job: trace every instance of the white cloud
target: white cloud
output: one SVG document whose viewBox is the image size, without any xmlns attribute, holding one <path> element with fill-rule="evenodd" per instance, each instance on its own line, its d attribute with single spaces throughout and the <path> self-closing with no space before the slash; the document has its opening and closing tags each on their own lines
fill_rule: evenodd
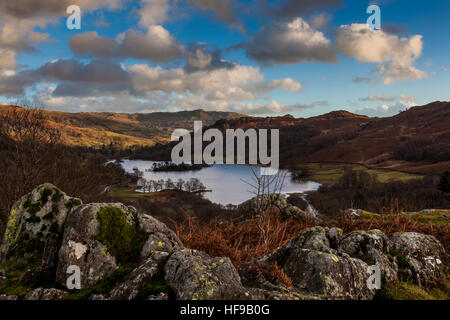
<svg viewBox="0 0 450 320">
<path fill-rule="evenodd" d="M 86 55 L 104 58 L 121 58 L 132 57 L 137 59 L 158 61 L 159 62 L 165 62 L 173 60 L 180 57 L 183 49 L 163 26 L 156 25 L 151 25 L 145 34 L 135 30 L 130 30 L 118 36 L 116 40 L 100 36 L 94 31 L 74 36 L 69 40 L 69 45 L 73 52 L 82 55 Z"/>
<path fill-rule="evenodd" d="M 291 64 L 294 63 L 318 61 L 332 63 L 336 62 L 336 51 L 331 42 L 323 33 L 316 30 L 301 18 L 297 18 L 289 22 L 274 22 L 268 25 L 256 33 L 249 43 L 241 46 L 246 47 L 246 52 L 249 57 L 261 62 L 270 62 Z"/>
<path fill-rule="evenodd" d="M 168 18 L 168 13 L 170 8 L 169 4 L 169 0 L 142 0 L 143 4 L 142 8 L 137 13 L 141 16 L 139 23 L 140 27 L 147 28 L 153 25 L 159 25 L 165 22 Z"/>
<path fill-rule="evenodd" d="M 401 38 L 395 35 L 385 33 L 381 30 L 372 30 L 365 24 L 354 24 L 350 25 L 344 25 L 340 27 L 337 33 L 336 40 L 339 51 L 348 57 L 352 57 L 361 62 L 379 63 L 376 73 L 381 76 L 383 84 L 391 84 L 397 81 L 406 80 L 417 80 L 427 77 L 426 72 L 418 69 L 414 66 L 415 61 L 421 56 L 423 47 L 422 35 L 415 35 L 408 38 Z"/>
<path fill-rule="evenodd" d="M 393 116 L 399 113 L 399 112 L 407 110 L 413 107 L 415 107 L 419 105 L 413 102 L 398 102 L 397 104 L 391 105 L 383 104 L 375 108 L 370 107 L 366 107 L 362 109 L 358 110 L 355 111 L 356 114 L 360 114 L 365 115 L 372 117 L 388 117 Z"/>
</svg>

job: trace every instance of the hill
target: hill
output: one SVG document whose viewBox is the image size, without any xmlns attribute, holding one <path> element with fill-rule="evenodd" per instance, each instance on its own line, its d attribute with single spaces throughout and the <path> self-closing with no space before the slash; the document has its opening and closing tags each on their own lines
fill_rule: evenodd
<svg viewBox="0 0 450 320">
<path fill-rule="evenodd" d="M 50 126 L 60 128 L 62 132 L 64 143 L 70 146 L 77 146 L 99 148 L 103 146 L 113 145 L 117 148 L 127 148 L 131 146 L 152 146 L 158 143 L 166 143 L 170 140 L 170 136 L 174 129 L 179 128 L 192 129 L 194 120 L 202 120 L 205 125 L 211 125 L 221 119 L 229 119 L 242 116 L 236 113 L 226 112 L 208 112 L 200 110 L 170 113 L 166 112 L 142 114 L 110 113 L 106 112 L 98 113 L 70 113 L 50 111 L 43 111 L 46 117 Z M 6 112 L 14 108 L 21 108 L 14 106 L 0 106 L 0 112 Z"/>
<path fill-rule="evenodd" d="M 280 157 L 284 165 L 295 165 L 302 162 L 345 162 L 358 163 L 373 167 L 420 172 L 439 172 L 450 169 L 450 102 L 435 102 L 424 106 L 415 107 L 391 117 L 381 118 L 372 118 L 355 114 L 345 111 L 336 111 L 315 117 L 305 119 L 301 118 L 297 119 L 289 115 L 281 117 L 245 117 L 218 122 L 215 126 L 221 129 L 230 128 L 273 128 L 280 128 Z"/>
</svg>

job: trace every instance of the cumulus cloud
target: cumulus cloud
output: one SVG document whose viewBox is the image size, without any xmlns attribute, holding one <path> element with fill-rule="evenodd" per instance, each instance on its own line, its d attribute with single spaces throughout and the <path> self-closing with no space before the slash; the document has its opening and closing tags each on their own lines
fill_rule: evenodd
<svg viewBox="0 0 450 320">
<path fill-rule="evenodd" d="M 31 0 L 33 1 L 25 0 L 18 0 L 14 1 L 8 0 L 0 0 L 0 10 L 3 14 L 21 19 L 45 15 L 52 15 L 59 16 L 64 15 L 68 6 L 73 5 L 78 5 L 86 11 L 95 10 L 101 8 L 106 8 L 115 9 L 119 8 L 123 0 Z"/>
<path fill-rule="evenodd" d="M 73 36 L 69 42 L 69 46 L 74 53 L 81 55 L 85 55 L 103 58 L 122 58 L 131 57 L 144 60 L 151 60 L 159 62 L 166 62 L 179 58 L 182 52 L 182 48 L 164 27 L 157 25 L 151 25 L 145 34 L 135 30 L 129 30 L 114 40 L 110 38 L 101 36 L 96 31 Z"/>
<path fill-rule="evenodd" d="M 52 83 L 51 90 L 45 93 L 46 101 L 53 105 L 72 98 L 79 102 L 95 101 L 92 107 L 96 107 L 99 102 L 112 101 L 101 97 L 132 97 L 130 101 L 139 100 L 145 101 L 154 95 L 175 96 L 164 103 L 164 107 L 184 107 L 188 102 L 175 97 L 184 96 L 191 97 L 190 104 L 201 101 L 202 105 L 197 105 L 196 109 L 201 108 L 205 101 L 211 110 L 228 106 L 245 106 L 256 108 L 256 104 L 251 104 L 242 101 L 261 99 L 268 92 L 278 89 L 294 92 L 299 92 L 303 86 L 297 81 L 289 78 L 266 81 L 258 68 L 235 64 L 230 68 L 223 68 L 190 72 L 183 68 L 173 68 L 151 67 L 145 64 L 137 64 L 126 67 L 108 60 L 95 60 L 86 64 L 73 60 L 57 60 L 46 64 L 34 70 L 19 72 L 0 73 L 0 94 L 14 95 L 22 94 L 26 88 L 37 84 Z M 275 110 L 278 105 L 257 105 L 262 110 Z M 39 103 L 45 101 L 41 99 Z"/>
<path fill-rule="evenodd" d="M 422 53 L 423 43 L 421 35 L 415 35 L 408 38 L 400 38 L 395 35 L 388 34 L 380 30 L 372 30 L 365 24 L 354 24 L 350 25 L 344 25 L 340 27 L 337 33 L 336 40 L 339 51 L 348 57 L 352 57 L 361 62 L 379 63 L 379 66 L 376 72 L 381 77 L 384 84 L 391 84 L 397 81 L 414 79 L 418 80 L 428 76 L 425 72 L 418 69 L 414 66 L 414 62 L 420 57 Z"/>
<path fill-rule="evenodd" d="M 205 110 L 230 111 L 252 115 L 260 115 L 279 114 L 291 112 L 296 112 L 315 107 L 311 105 L 296 104 L 292 105 L 283 104 L 273 100 L 267 103 L 241 102 L 222 100 L 211 100 L 202 95 L 190 94 L 180 95 L 173 98 L 172 103 L 177 106 L 178 106 L 184 110 L 195 110 L 201 108 Z"/>
<path fill-rule="evenodd" d="M 24 51 L 31 51 L 35 50 L 35 45 L 40 42 L 48 41 L 49 35 L 42 32 L 38 32 L 34 30 L 37 27 L 45 28 L 48 24 L 57 23 L 59 17 L 65 16 L 67 7 L 74 4 L 81 6 L 84 12 L 95 10 L 102 8 L 113 9 L 119 8 L 122 0 L 35 0 L 31 1 L 25 0 L 18 0 L 14 1 L 6 0 L 0 0 L 0 50 L 6 57 L 6 61 L 0 62 L 0 68 L 8 69 L 12 69 L 16 67 L 16 59 L 17 55 Z"/>
<path fill-rule="evenodd" d="M 395 104 L 390 106 L 386 104 L 383 104 L 375 108 L 370 107 L 366 107 L 362 109 L 355 111 L 355 113 L 364 115 L 372 117 L 388 117 L 393 116 L 399 113 L 399 112 L 407 110 L 413 107 L 418 106 L 416 103 L 412 102 L 399 102 Z"/>
<path fill-rule="evenodd" d="M 185 48 L 184 53 L 184 57 L 186 61 L 185 69 L 189 72 L 193 72 L 203 70 L 210 70 L 222 68 L 231 68 L 235 65 L 229 62 L 226 62 L 222 57 L 222 52 L 218 49 L 208 50 L 206 43 L 199 43 L 195 42 L 190 44 Z"/>
<path fill-rule="evenodd" d="M 165 22 L 168 18 L 168 13 L 170 9 L 169 0 L 142 0 L 143 4 L 141 9 L 137 12 L 141 17 L 139 23 L 140 26 L 146 28 L 152 25 L 159 25 Z"/>
<path fill-rule="evenodd" d="M 323 33 L 316 30 L 301 18 L 297 18 L 289 22 L 275 22 L 268 25 L 258 31 L 248 44 L 241 45 L 246 49 L 246 54 L 250 57 L 260 62 L 271 62 L 291 64 L 294 63 L 318 61 L 332 63 L 336 62 L 336 51 L 331 42 Z"/>
<path fill-rule="evenodd" d="M 236 8 L 240 5 L 238 1 L 234 0 L 188 0 L 188 2 L 201 10 L 214 13 L 218 19 L 244 32 L 244 28 L 237 16 Z"/>
<path fill-rule="evenodd" d="M 220 97 L 225 100 L 243 100 L 255 97 L 259 93 L 270 91 L 278 88 L 290 91 L 297 92 L 301 89 L 301 84 L 293 79 L 283 79 L 264 82 L 264 76 L 257 67 L 244 66 L 235 64 L 233 68 L 224 68 L 206 71 L 199 71 L 190 73 L 182 68 L 178 68 L 164 69 L 160 67 L 151 67 L 142 64 L 140 65 L 134 65 L 127 68 L 132 80 L 134 90 L 141 92 L 157 90 L 168 92 L 182 93 L 188 91 L 195 94 L 202 93 L 208 93 L 210 97 Z"/>
<path fill-rule="evenodd" d="M 408 96 L 404 94 L 402 94 L 398 97 L 402 100 L 405 101 L 414 101 L 415 99 L 415 97 L 413 96 Z"/>
</svg>

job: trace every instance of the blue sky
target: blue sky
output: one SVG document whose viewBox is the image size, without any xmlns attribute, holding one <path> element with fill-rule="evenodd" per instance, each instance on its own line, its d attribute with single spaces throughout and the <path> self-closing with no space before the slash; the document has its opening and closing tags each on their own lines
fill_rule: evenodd
<svg viewBox="0 0 450 320">
<path fill-rule="evenodd" d="M 240 112 L 255 115 L 282 114 L 289 113 L 299 117 L 307 117 L 341 109 L 373 116 L 389 116 L 407 108 L 439 100 L 450 100 L 450 36 L 450 3 L 446 1 L 407 1 L 403 0 L 359 1 L 322 0 L 312 1 L 285 0 L 281 1 L 261 0 L 143 0 L 139 1 L 115 0 L 36 0 L 33 8 L 25 7 L 25 1 L 0 1 L 0 102 L 17 102 L 41 106 L 47 109 L 74 112 L 92 111 L 141 112 L 191 110 L 198 109 Z M 81 30 L 67 30 L 65 8 L 76 3 L 82 10 Z M 377 3 L 381 10 L 382 31 L 367 28 L 367 6 Z"/>
</svg>

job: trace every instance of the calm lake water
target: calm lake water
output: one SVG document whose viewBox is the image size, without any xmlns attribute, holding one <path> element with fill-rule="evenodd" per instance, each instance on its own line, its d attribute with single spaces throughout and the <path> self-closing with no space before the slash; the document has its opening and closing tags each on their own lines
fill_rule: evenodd
<svg viewBox="0 0 450 320">
<path fill-rule="evenodd" d="M 151 169 L 155 161 L 135 160 L 123 160 L 122 165 L 126 171 L 132 173 L 135 166 L 144 173 L 144 178 L 148 180 L 171 179 L 175 181 L 179 179 L 189 180 L 191 178 L 197 178 L 205 185 L 208 190 L 212 190 L 212 192 L 207 192 L 203 195 L 212 202 L 224 205 L 231 204 L 236 205 L 248 200 L 254 196 L 248 191 L 250 187 L 240 179 L 251 182 L 253 175 L 251 167 L 246 165 L 216 165 L 197 171 L 171 172 L 158 172 L 146 171 L 146 169 Z M 290 173 L 287 174 L 283 189 L 283 193 L 298 193 L 317 190 L 321 184 L 311 181 L 292 181 Z"/>
</svg>

